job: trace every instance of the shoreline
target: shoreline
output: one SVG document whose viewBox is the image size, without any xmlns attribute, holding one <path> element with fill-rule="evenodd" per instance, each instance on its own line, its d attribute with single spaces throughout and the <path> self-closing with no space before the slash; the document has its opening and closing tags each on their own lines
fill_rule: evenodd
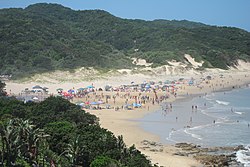
<svg viewBox="0 0 250 167">
<path fill-rule="evenodd" d="M 210 96 L 213 93 L 224 93 L 231 92 L 239 90 L 250 89 L 250 86 L 243 84 L 240 88 L 232 89 L 227 89 L 211 92 L 206 95 L 202 94 L 198 94 L 179 98 L 177 99 L 173 102 L 173 106 L 176 104 L 180 104 L 181 102 L 181 108 L 176 109 L 178 110 L 176 111 L 172 111 L 165 116 L 169 117 L 173 116 L 173 112 L 177 113 L 178 114 L 182 112 L 191 112 L 191 109 L 188 109 L 188 111 L 179 111 L 185 109 L 189 107 L 193 104 L 198 104 L 196 103 L 192 103 L 193 100 L 197 102 L 200 98 L 203 102 L 202 98 L 203 100 L 206 96 Z M 204 113 L 203 110 L 207 110 L 213 106 L 201 106 L 197 111 L 193 110 L 191 115 L 195 115 L 199 114 L 206 118 L 206 120 L 205 120 L 198 116 L 198 118 L 202 120 L 201 122 L 200 120 L 201 125 L 193 120 L 193 124 L 189 127 L 185 127 L 185 124 L 182 124 L 178 121 L 175 122 L 184 126 L 180 129 L 174 129 L 174 131 L 178 131 L 182 129 L 191 129 L 199 127 L 207 126 L 211 126 L 214 124 L 212 120 L 221 119 L 219 118 L 207 113 Z M 158 133 L 154 132 L 149 128 L 142 125 L 143 124 L 147 124 L 147 122 L 157 122 L 153 120 L 157 119 L 153 115 L 155 112 L 155 115 L 163 115 L 164 111 L 159 109 L 160 110 L 152 112 L 138 120 L 141 124 L 140 128 L 144 129 L 145 131 L 145 128 L 147 132 L 152 133 L 156 135 L 161 135 Z M 177 143 L 187 142 L 185 141 L 179 141 L 177 142 L 173 140 L 169 140 L 168 137 L 161 137 L 161 143 L 168 145 L 173 145 Z M 166 118 L 162 120 L 159 120 L 159 123 L 163 122 L 163 126 L 168 125 L 166 126 L 171 126 L 170 120 Z M 164 129 L 164 133 L 169 134 L 173 131 L 168 131 L 165 127 L 160 129 Z M 206 147 L 220 147 L 221 145 L 214 146 L 204 145 Z M 185 105 L 185 103 L 187 103 L 190 105 Z M 195 143 L 191 142 L 191 143 L 196 144 L 198 143 Z M 227 146 L 221 146 L 224 147 L 229 147 Z M 174 106 L 173 110 L 175 109 Z M 174 115 L 173 120 L 175 117 Z M 163 104 L 159 105 L 162 106 L 162 105 Z M 195 117 L 192 118 L 195 119 Z M 234 145 L 237 146 L 239 145 Z"/>
<path fill-rule="evenodd" d="M 148 150 L 145 149 L 143 144 L 141 142 L 145 140 L 149 139 L 149 141 L 152 141 L 157 143 L 161 143 L 160 137 L 147 131 L 140 126 L 140 122 L 137 121 L 137 127 L 135 128 L 138 129 L 133 131 L 135 132 L 139 130 L 144 132 L 144 140 L 139 141 L 135 139 L 134 140 L 136 147 L 146 155 L 149 156 L 153 163 L 155 163 L 164 166 L 171 166 L 176 167 L 181 165 L 184 166 L 204 166 L 192 157 L 186 157 L 173 155 L 181 150 L 170 144 L 163 144 L 165 153 L 156 152 Z M 250 78 L 249 78 L 245 80 L 247 81 L 242 81 L 236 84 L 231 84 L 228 86 L 220 89 L 212 90 L 212 89 L 199 92 L 200 91 L 190 94 L 187 96 L 184 94 L 179 95 L 177 98 L 171 97 L 171 98 L 166 101 L 168 102 L 179 102 L 179 100 L 184 100 L 185 102 L 188 98 L 192 99 L 197 97 L 202 96 L 206 93 L 207 94 L 216 92 L 220 92 L 231 91 L 235 89 L 240 89 L 244 86 L 248 85 L 250 82 Z M 158 105 L 155 109 L 147 113 L 147 111 L 138 118 L 142 118 L 141 119 L 146 116 L 144 115 L 150 114 L 160 109 L 160 105 Z M 107 129 L 111 130 L 113 132 L 114 127 L 109 127 L 108 125 L 104 123 L 104 127 L 108 127 Z M 131 120 L 124 120 L 127 124 L 131 123 Z M 178 164 L 177 161 L 181 161 L 185 163 L 182 164 Z M 136 121 L 135 119 L 139 119 L 133 117 L 132 120 Z M 125 134 L 126 136 L 126 133 L 121 132 L 118 134 Z M 153 134 L 153 139 L 154 140 L 150 140 L 152 136 Z M 125 139 L 125 144 L 130 142 L 127 142 Z M 169 156 L 169 158 L 163 157 L 165 156 Z M 117 134 L 117 132 L 113 134 Z M 162 157 L 162 159 L 160 158 L 158 157 Z M 235 88 L 232 87 L 234 86 Z M 94 112 L 89 112 L 92 113 Z"/>
<path fill-rule="evenodd" d="M 175 153 L 180 151 L 180 148 L 176 148 L 175 146 L 168 144 L 160 145 L 160 136 L 147 132 L 140 127 L 140 122 L 135 119 L 140 119 L 144 117 L 148 114 L 152 113 L 161 108 L 158 104 L 153 105 L 149 103 L 142 108 L 133 110 L 122 110 L 116 111 L 112 109 L 92 110 L 86 110 L 86 111 L 99 117 L 101 127 L 110 130 L 115 136 L 122 135 L 125 143 L 129 147 L 133 144 L 144 154 L 152 161 L 152 164 L 158 164 L 159 166 L 163 166 L 180 167 L 178 166 L 188 167 L 195 166 L 197 167 L 204 166 L 192 157 L 187 157 L 183 156 L 175 155 Z M 199 88 L 195 86 L 190 86 L 184 85 L 178 90 L 176 98 L 172 96 L 168 99 L 166 101 L 170 103 L 174 102 L 178 102 L 178 100 L 184 100 L 187 98 L 192 98 L 200 96 L 205 94 L 221 91 L 231 91 L 233 86 L 237 88 L 242 85 L 247 85 L 250 81 L 249 75 L 246 78 L 247 72 L 241 72 L 239 73 L 233 73 L 234 78 L 230 74 L 226 73 L 224 78 L 220 78 L 217 76 L 211 80 L 208 84 L 202 83 L 203 88 Z M 75 84 L 69 83 L 64 83 L 63 87 L 59 82 L 58 84 L 43 84 L 46 86 L 55 89 L 59 87 L 68 88 L 76 87 L 82 85 L 82 83 Z M 34 85 L 34 83 L 31 83 L 24 85 L 13 83 L 7 83 L 7 90 L 12 88 L 20 91 L 20 87 L 22 88 Z M 106 81 L 103 83 L 98 81 L 100 85 L 105 85 L 105 83 L 112 83 L 110 78 L 110 81 Z M 120 105 L 123 103 L 123 99 L 121 102 L 117 101 L 116 105 Z M 144 145 L 148 140 L 150 144 Z M 126 80 L 134 80 L 130 78 L 126 78 Z M 121 85 L 124 81 L 122 79 Z M 147 110 L 148 105 L 150 109 Z M 221 85 L 222 83 L 227 86 Z M 200 76 L 195 76 L 198 78 Z M 143 81 L 143 77 L 141 80 Z M 17 89 L 19 85 L 19 89 Z"/>
</svg>

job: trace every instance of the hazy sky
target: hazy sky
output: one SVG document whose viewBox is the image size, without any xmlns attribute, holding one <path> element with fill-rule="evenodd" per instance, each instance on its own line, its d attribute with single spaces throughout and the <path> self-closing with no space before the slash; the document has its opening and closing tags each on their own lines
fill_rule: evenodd
<svg viewBox="0 0 250 167">
<path fill-rule="evenodd" d="M 156 19 L 181 20 L 188 20 L 193 21 L 200 22 L 211 25 L 227 26 L 231 26 L 241 28 L 246 30 L 250 32 L 250 0 L 43 0 L 45 1 L 37 0 L 0 0 L 0 8 L 19 7 L 23 8 L 31 4 L 42 2 L 54 3 L 58 3 L 71 8 L 79 10 L 90 9 L 100 9 L 105 10 L 116 16 L 124 18 L 135 19 L 152 20 Z"/>
</svg>

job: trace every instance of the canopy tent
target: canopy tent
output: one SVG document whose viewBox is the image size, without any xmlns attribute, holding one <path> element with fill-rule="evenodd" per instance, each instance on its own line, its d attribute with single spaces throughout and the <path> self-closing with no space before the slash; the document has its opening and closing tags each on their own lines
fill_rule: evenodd
<svg viewBox="0 0 250 167">
<path fill-rule="evenodd" d="M 81 107 L 85 106 L 85 103 L 78 103 L 75 105 L 81 106 Z"/>
<path fill-rule="evenodd" d="M 125 104 L 124 107 L 125 108 L 123 109 L 132 110 L 132 106 L 131 108 L 132 105 L 128 104 Z"/>
<path fill-rule="evenodd" d="M 168 80 L 167 80 L 163 83 L 166 84 L 170 84 L 172 82 Z"/>
<path fill-rule="evenodd" d="M 62 95 L 66 97 L 70 96 L 72 95 L 66 92 L 62 92 Z"/>
<path fill-rule="evenodd" d="M 211 80 L 213 78 L 211 76 L 207 76 L 206 78 L 207 80 Z"/>
<path fill-rule="evenodd" d="M 62 92 L 64 90 L 61 88 L 56 89 L 57 92 Z"/>
<path fill-rule="evenodd" d="M 112 87 L 113 86 L 107 85 L 105 87 L 105 91 L 110 91 Z"/>
<path fill-rule="evenodd" d="M 74 104 L 77 104 L 84 103 L 84 102 L 80 100 L 81 101 L 78 101 Z"/>
<path fill-rule="evenodd" d="M 32 89 L 44 89 L 40 86 L 38 85 L 34 86 L 33 85 Z"/>
</svg>

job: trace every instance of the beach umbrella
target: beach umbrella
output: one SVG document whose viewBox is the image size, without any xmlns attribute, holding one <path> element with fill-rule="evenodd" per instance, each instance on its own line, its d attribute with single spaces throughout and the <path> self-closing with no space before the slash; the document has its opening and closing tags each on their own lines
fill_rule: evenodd
<svg viewBox="0 0 250 167">
<path fill-rule="evenodd" d="M 58 88 L 58 89 L 55 90 L 57 91 L 63 91 L 63 89 L 62 88 Z"/>
<path fill-rule="evenodd" d="M 88 101 L 84 103 L 87 105 L 89 105 L 91 103 Z"/>
<path fill-rule="evenodd" d="M 137 107 L 137 103 L 133 103 L 133 107 Z"/>
<path fill-rule="evenodd" d="M 148 84 L 144 87 L 147 89 L 151 87 L 150 84 Z"/>
<path fill-rule="evenodd" d="M 67 93 L 71 93 L 71 94 L 75 92 L 75 91 L 71 89 L 67 91 L 69 92 Z"/>
<path fill-rule="evenodd" d="M 103 101 L 98 101 L 97 103 L 99 104 L 103 104 Z"/>
<path fill-rule="evenodd" d="M 133 103 L 133 107 L 141 107 L 141 104 L 135 103 Z"/>
<path fill-rule="evenodd" d="M 89 88 L 94 88 L 94 86 L 90 85 L 86 87 L 88 88 L 91 89 Z"/>
<path fill-rule="evenodd" d="M 99 105 L 98 102 L 90 102 L 90 105 Z"/>
<path fill-rule="evenodd" d="M 85 90 L 85 88 L 80 88 L 77 90 L 81 91 Z"/>
<path fill-rule="evenodd" d="M 189 85 L 192 85 L 193 84 L 193 80 L 190 80 L 189 83 Z"/>
</svg>

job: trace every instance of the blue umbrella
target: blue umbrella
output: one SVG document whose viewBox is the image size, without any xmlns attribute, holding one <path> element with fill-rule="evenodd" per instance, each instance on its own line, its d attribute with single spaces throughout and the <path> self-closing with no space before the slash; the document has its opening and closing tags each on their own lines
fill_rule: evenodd
<svg viewBox="0 0 250 167">
<path fill-rule="evenodd" d="M 91 102 L 90 105 L 98 105 L 100 103 L 96 102 Z"/>
<path fill-rule="evenodd" d="M 135 103 L 133 103 L 133 106 L 136 107 L 141 107 L 141 104 Z"/>
<path fill-rule="evenodd" d="M 67 93 L 74 93 L 75 91 L 71 89 L 67 91 L 69 92 Z"/>
<path fill-rule="evenodd" d="M 149 89 L 151 87 L 150 84 L 148 84 L 144 87 L 147 89 Z"/>
<path fill-rule="evenodd" d="M 94 86 L 90 85 L 88 86 L 86 87 L 88 88 L 94 88 Z"/>
</svg>

